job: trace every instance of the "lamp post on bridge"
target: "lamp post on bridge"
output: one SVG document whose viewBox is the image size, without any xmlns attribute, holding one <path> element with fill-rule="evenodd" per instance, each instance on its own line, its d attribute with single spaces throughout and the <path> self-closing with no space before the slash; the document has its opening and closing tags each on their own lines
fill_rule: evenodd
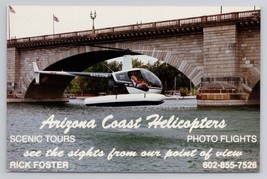
<svg viewBox="0 0 267 179">
<path fill-rule="evenodd" d="M 92 30 L 94 35 L 95 33 L 94 20 L 95 19 L 97 14 L 96 15 L 96 11 L 94 11 L 94 15 L 91 10 L 90 14 L 90 18 L 91 18 L 93 23 L 92 24 Z"/>
</svg>

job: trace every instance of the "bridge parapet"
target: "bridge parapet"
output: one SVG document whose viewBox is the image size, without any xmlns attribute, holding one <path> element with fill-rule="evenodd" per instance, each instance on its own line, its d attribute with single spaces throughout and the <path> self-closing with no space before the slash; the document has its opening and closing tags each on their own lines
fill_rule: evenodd
<svg viewBox="0 0 267 179">
<path fill-rule="evenodd" d="M 164 36 L 172 34 L 177 34 L 192 33 L 202 31 L 203 27 L 211 25 L 213 26 L 216 23 L 220 23 L 220 24 L 232 22 L 240 23 L 240 26 L 259 25 L 260 19 L 260 10 L 256 10 L 250 11 L 237 12 L 198 17 L 179 19 L 165 21 L 146 23 L 106 28 L 100 29 L 81 31 L 49 35 L 30 37 L 15 39 L 8 40 L 8 47 L 25 48 L 30 48 L 40 46 L 66 45 L 67 44 L 73 45 L 74 43 L 78 44 L 91 42 L 92 43 L 96 43 L 106 42 L 123 39 L 128 39 L 141 38 L 155 36 Z"/>
</svg>

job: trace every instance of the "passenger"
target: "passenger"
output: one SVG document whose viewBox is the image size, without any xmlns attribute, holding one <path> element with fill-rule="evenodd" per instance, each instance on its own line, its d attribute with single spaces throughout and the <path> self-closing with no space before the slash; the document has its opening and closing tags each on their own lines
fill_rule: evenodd
<svg viewBox="0 0 267 179">
<path fill-rule="evenodd" d="M 133 83 L 134 87 L 139 88 L 139 89 L 142 88 L 146 91 L 148 91 L 148 84 L 143 81 L 137 79 L 136 74 L 135 76 L 135 72 L 132 72 L 131 79 Z"/>
</svg>

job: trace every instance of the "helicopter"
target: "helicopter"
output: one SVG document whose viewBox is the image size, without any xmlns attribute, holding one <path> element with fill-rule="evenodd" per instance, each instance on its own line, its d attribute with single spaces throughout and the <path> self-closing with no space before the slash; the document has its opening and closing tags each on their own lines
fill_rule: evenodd
<svg viewBox="0 0 267 179">
<path fill-rule="evenodd" d="M 87 72 L 53 71 L 43 71 L 39 70 L 37 63 L 33 61 L 33 66 L 35 82 L 36 84 L 40 84 L 40 74 L 58 75 L 69 76 L 74 76 L 94 78 L 104 78 L 109 79 L 109 84 L 121 88 L 122 86 L 126 88 L 128 94 L 121 94 L 101 96 L 92 97 L 88 97 L 84 99 L 84 104 L 87 106 L 126 106 L 149 105 L 158 105 L 164 103 L 165 96 L 161 94 L 162 88 L 162 84 L 159 78 L 155 74 L 148 70 L 143 68 L 132 68 L 132 59 L 131 55 L 124 55 L 123 57 L 122 70 L 114 72 Z M 142 77 L 142 80 L 137 79 Z"/>
</svg>

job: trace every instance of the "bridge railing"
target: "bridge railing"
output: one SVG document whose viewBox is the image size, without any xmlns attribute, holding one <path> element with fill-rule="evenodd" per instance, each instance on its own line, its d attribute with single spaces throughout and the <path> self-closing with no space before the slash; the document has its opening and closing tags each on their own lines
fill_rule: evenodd
<svg viewBox="0 0 267 179">
<path fill-rule="evenodd" d="M 221 21 L 234 20 L 250 18 L 260 17 L 260 10 L 255 10 L 251 11 L 248 11 L 228 13 L 197 17 L 180 19 L 171 20 L 156 22 L 148 23 L 144 23 L 129 25 L 114 27 L 105 28 L 93 30 L 80 31 L 57 34 L 40 36 L 39 36 L 15 39 L 8 40 L 9 45 L 10 44 L 15 43 L 23 43 L 39 41 L 46 41 L 59 39 L 64 38 L 87 37 L 94 37 L 98 35 L 105 34 L 114 34 L 126 32 L 133 32 L 135 31 L 151 29 L 151 30 L 156 29 L 176 27 L 182 27 L 187 25 L 202 24 L 210 22 L 216 22 Z"/>
</svg>

